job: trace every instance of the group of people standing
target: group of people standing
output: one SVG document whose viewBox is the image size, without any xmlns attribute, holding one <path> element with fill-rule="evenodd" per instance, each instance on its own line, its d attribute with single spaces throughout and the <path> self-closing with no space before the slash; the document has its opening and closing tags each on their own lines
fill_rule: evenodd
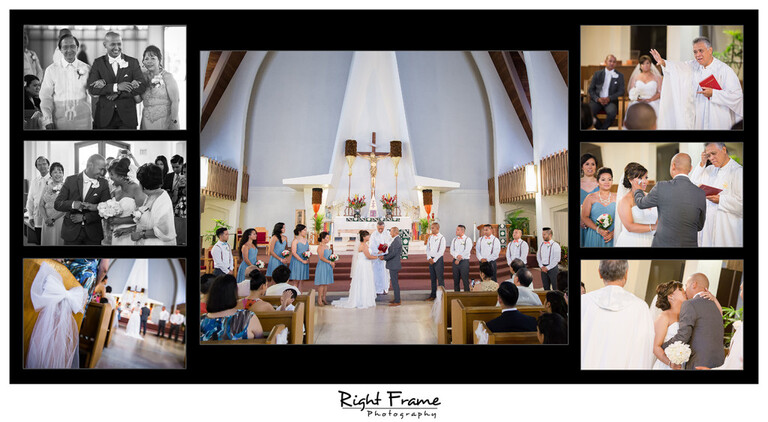
<svg viewBox="0 0 768 422">
<path fill-rule="evenodd" d="M 57 162 L 52 163 L 45 157 L 38 157 L 34 163 L 39 175 L 30 182 L 25 209 L 25 223 L 28 228 L 27 237 L 28 243 L 46 246 L 69 245 L 177 245 L 177 237 L 175 219 L 181 212 L 178 204 L 182 204 L 186 217 L 185 192 L 186 181 L 182 173 L 183 157 L 173 156 L 174 171 L 166 175 L 168 168 L 155 164 L 140 165 L 129 150 L 121 150 L 117 157 L 106 159 L 97 153 L 88 158 L 86 168 L 80 173 L 64 177 L 65 170 L 62 164 Z M 105 213 L 105 206 L 119 207 L 119 212 Z"/>
<path fill-rule="evenodd" d="M 149 45 L 144 49 L 141 65 L 137 59 L 123 54 L 121 34 L 110 31 L 106 33 L 103 43 L 105 54 L 95 59 L 92 65 L 82 61 L 83 56 L 78 56 L 81 47 L 80 42 L 68 28 L 60 30 L 56 48 L 51 64 L 43 72 L 39 55 L 28 49 L 29 35 L 24 31 L 24 85 L 25 129 L 83 130 L 88 129 L 121 129 L 164 130 L 179 129 L 179 89 L 173 75 L 164 69 L 162 52 L 157 46 Z M 141 117 L 139 122 L 136 104 L 141 104 Z"/>
</svg>

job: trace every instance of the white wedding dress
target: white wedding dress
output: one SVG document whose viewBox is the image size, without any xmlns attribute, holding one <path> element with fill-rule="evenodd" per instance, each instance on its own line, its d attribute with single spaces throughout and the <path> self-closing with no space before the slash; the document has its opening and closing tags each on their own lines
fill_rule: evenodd
<svg viewBox="0 0 768 422">
<path fill-rule="evenodd" d="M 352 279 L 348 298 L 343 298 L 332 302 L 333 307 L 348 308 L 367 308 L 376 306 L 376 292 L 373 272 L 372 261 L 367 258 L 364 252 L 357 252 L 356 261 L 353 266 Z"/>
<path fill-rule="evenodd" d="M 679 327 L 679 322 L 675 322 L 668 326 L 666 336 L 665 334 L 664 342 L 668 341 L 677 334 Z M 654 370 L 671 370 L 671 368 L 660 360 L 656 359 L 654 364 L 652 368 Z"/>
<path fill-rule="evenodd" d="M 135 308 L 132 312 L 126 327 L 125 335 L 136 338 L 143 341 L 143 337 L 140 334 L 140 324 L 141 314 L 139 309 Z"/>
<path fill-rule="evenodd" d="M 616 247 L 650 247 L 652 243 L 655 231 L 645 232 L 629 232 L 626 227 L 622 227 L 622 229 L 619 233 L 614 245 Z M 658 219 L 658 211 L 656 207 L 645 209 L 641 209 L 635 205 L 631 209 L 632 217 L 635 224 L 656 224 Z"/>
<path fill-rule="evenodd" d="M 137 243 L 131 239 L 131 234 L 127 233 L 118 237 L 114 235 L 114 231 L 118 229 L 134 226 L 134 223 L 124 224 L 118 225 L 112 228 L 113 233 L 111 246 L 133 246 Z M 131 216 L 136 209 L 136 203 L 134 199 L 130 197 L 123 197 L 118 202 L 122 211 L 119 217 L 126 217 Z"/>
<path fill-rule="evenodd" d="M 646 99 L 650 98 L 654 96 L 658 90 L 658 83 L 654 80 L 649 81 L 651 82 L 646 83 L 640 80 L 636 80 L 634 88 L 630 88 L 630 95 L 631 97 L 634 89 L 640 99 Z M 659 110 L 659 104 L 660 100 L 657 100 L 647 103 L 652 106 L 658 117 Z M 631 101 L 628 105 L 627 109 L 633 105 L 637 103 L 637 101 Z"/>
</svg>

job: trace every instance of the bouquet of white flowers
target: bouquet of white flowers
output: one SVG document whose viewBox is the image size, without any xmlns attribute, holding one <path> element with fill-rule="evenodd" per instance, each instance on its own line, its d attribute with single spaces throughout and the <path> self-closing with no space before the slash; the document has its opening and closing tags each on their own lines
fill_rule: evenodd
<svg viewBox="0 0 768 422">
<path fill-rule="evenodd" d="M 596 223 L 597 227 L 606 230 L 613 224 L 613 219 L 611 215 L 606 213 L 601 215 L 597 218 Z"/>
<path fill-rule="evenodd" d="M 121 214 L 122 210 L 119 203 L 113 199 L 109 199 L 108 201 L 99 203 L 97 206 L 98 212 L 100 217 L 104 218 L 104 219 L 117 216 Z"/>
<path fill-rule="evenodd" d="M 309 259 L 312 254 L 311 253 L 308 249 L 307 251 L 305 251 L 302 255 L 303 258 L 308 259 Z"/>
<path fill-rule="evenodd" d="M 281 254 L 283 257 L 286 257 L 291 254 L 290 250 L 285 249 L 285 250 L 282 251 Z"/>
<path fill-rule="evenodd" d="M 691 353 L 691 349 L 689 345 L 681 342 L 682 341 L 678 341 L 668 346 L 665 350 L 665 354 L 670 360 L 671 364 L 681 365 L 689 360 Z"/>
<path fill-rule="evenodd" d="M 265 263 L 262 261 L 261 260 L 257 260 L 255 264 L 255 266 L 259 269 L 261 269 L 265 268 Z"/>
<path fill-rule="evenodd" d="M 631 101 L 635 101 L 639 99 L 640 98 L 640 94 L 638 89 L 636 88 L 631 88 L 629 92 L 629 98 Z"/>
<path fill-rule="evenodd" d="M 335 254 L 331 254 L 328 258 L 330 262 L 336 262 L 339 258 L 339 256 Z"/>
</svg>

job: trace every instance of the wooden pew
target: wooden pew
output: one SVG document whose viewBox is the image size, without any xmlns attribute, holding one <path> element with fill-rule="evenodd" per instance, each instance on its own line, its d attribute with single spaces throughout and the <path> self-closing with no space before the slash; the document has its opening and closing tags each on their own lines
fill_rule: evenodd
<svg viewBox="0 0 768 422">
<path fill-rule="evenodd" d="M 94 368 L 98 362 L 104 347 L 112 309 L 111 305 L 94 302 L 90 302 L 80 331 L 79 350 L 81 367 Z"/>
<path fill-rule="evenodd" d="M 59 262 L 51 259 L 24 259 L 23 264 L 23 277 L 24 281 L 23 294 L 23 338 L 24 366 L 26 363 L 30 338 L 38 317 L 38 312 L 36 312 L 32 303 L 30 295 L 31 286 L 39 270 L 41 264 L 45 262 L 50 265 L 62 276 L 63 284 L 67 290 L 80 285 L 76 278 L 73 276 L 66 266 Z M 72 314 L 79 329 L 83 319 L 83 313 Z"/>
<path fill-rule="evenodd" d="M 473 323 L 472 336 L 473 334 L 474 344 L 479 344 L 479 339 L 476 333 L 479 325 L 488 333 L 488 344 L 540 344 L 536 332 L 507 332 L 495 333 L 488 329 L 485 321 L 475 320 Z"/>
<path fill-rule="evenodd" d="M 264 331 L 270 330 L 278 324 L 282 324 L 289 328 L 288 344 L 303 344 L 303 331 L 302 327 L 304 320 L 305 307 L 304 303 L 298 303 L 293 311 L 255 312 Z"/>
<path fill-rule="evenodd" d="M 451 319 L 450 304 L 452 299 L 462 299 L 466 306 L 493 306 L 497 303 L 498 297 L 497 292 L 460 292 L 448 291 L 442 286 L 438 286 L 438 290 L 442 291 L 442 301 L 440 305 L 440 320 L 438 323 L 438 344 L 451 344 Z"/>
<path fill-rule="evenodd" d="M 545 290 L 534 290 L 534 291 L 538 296 L 543 306 L 546 300 L 546 293 L 549 291 Z"/>
<path fill-rule="evenodd" d="M 298 306 L 298 303 L 305 303 L 304 327 L 305 333 L 304 344 L 314 344 L 314 339 L 315 313 L 317 292 L 312 288 L 308 294 L 302 294 L 297 296 L 294 302 L 294 306 Z M 269 303 L 274 306 L 280 306 L 280 300 L 281 296 L 265 296 L 261 299 Z"/>
<path fill-rule="evenodd" d="M 104 347 L 108 347 L 111 341 L 112 336 L 118 327 L 116 323 L 117 317 L 117 310 L 113 309 L 110 317 L 108 326 L 107 333 L 105 340 Z"/>
<path fill-rule="evenodd" d="M 268 336 L 256 339 L 234 340 L 210 340 L 200 342 L 204 345 L 233 345 L 256 344 L 277 344 L 277 336 L 287 329 L 284 324 L 276 324 L 270 331 Z"/>
<path fill-rule="evenodd" d="M 487 322 L 501 315 L 501 307 L 491 306 L 465 306 L 460 299 L 453 299 L 451 302 L 452 324 L 452 337 L 451 344 L 471 344 L 473 340 L 471 329 L 475 320 L 479 320 Z M 523 314 L 537 318 L 544 309 L 543 307 L 532 307 L 527 306 L 516 308 Z"/>
</svg>

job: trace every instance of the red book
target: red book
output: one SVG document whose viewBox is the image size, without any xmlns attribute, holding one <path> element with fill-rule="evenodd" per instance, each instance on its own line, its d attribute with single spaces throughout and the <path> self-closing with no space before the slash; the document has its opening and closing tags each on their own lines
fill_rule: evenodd
<svg viewBox="0 0 768 422">
<path fill-rule="evenodd" d="M 379 251 L 383 253 L 386 253 L 388 246 L 385 244 L 380 244 L 378 248 Z"/>
<path fill-rule="evenodd" d="M 706 196 L 717 195 L 723 190 L 710 186 L 702 184 L 700 187 L 705 193 Z"/>
<path fill-rule="evenodd" d="M 699 81 L 699 85 L 703 88 L 709 88 L 718 90 L 722 90 L 721 86 L 719 84 L 715 78 L 714 75 L 711 75 L 700 82 Z"/>
</svg>

